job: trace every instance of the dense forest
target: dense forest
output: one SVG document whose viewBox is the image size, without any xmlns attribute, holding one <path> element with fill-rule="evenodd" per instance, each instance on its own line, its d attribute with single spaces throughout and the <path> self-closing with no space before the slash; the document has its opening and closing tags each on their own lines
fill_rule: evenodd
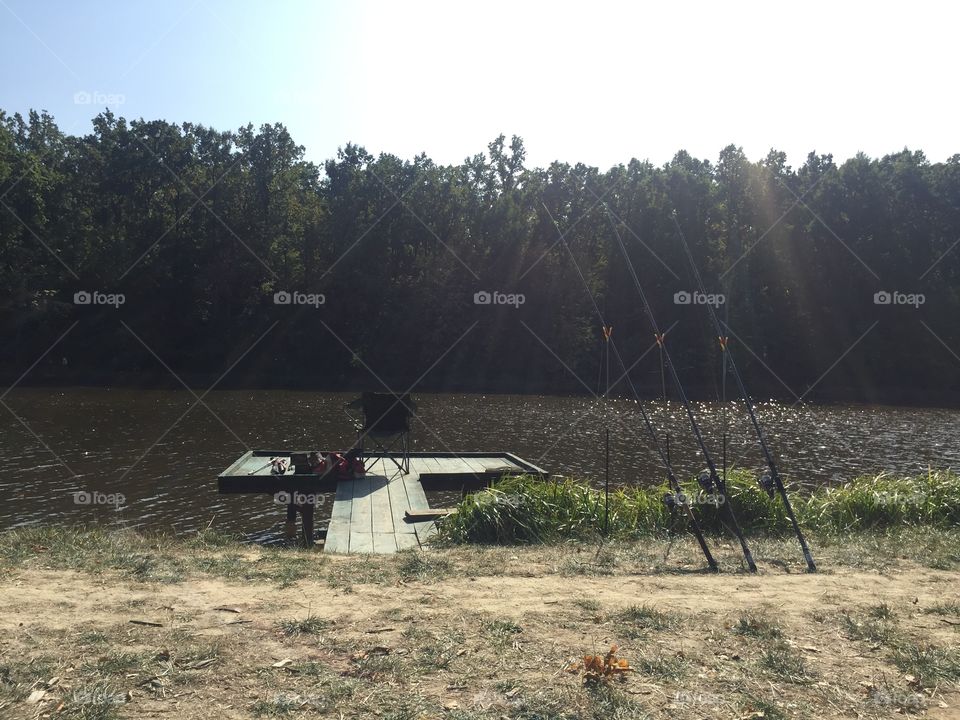
<svg viewBox="0 0 960 720">
<path fill-rule="evenodd" d="M 836 165 L 831 155 L 811 153 L 798 169 L 776 150 L 754 163 L 732 144 L 710 162 L 680 151 L 663 167 L 635 159 L 607 170 L 556 161 L 546 168 L 528 168 L 522 139 L 500 137 L 458 165 L 438 165 L 423 154 L 408 160 L 347 144 L 322 167 L 304 160 L 304 150 L 280 124 L 222 132 L 201 125 L 122 119 L 108 111 L 95 117 L 90 135 L 66 136 L 48 114 L 0 115 L 0 251 L 2 282 L 0 368 L 11 383 L 32 366 L 24 383 L 175 383 L 167 367 L 198 386 L 284 386 L 379 389 L 381 380 L 397 389 L 582 392 L 606 383 L 602 316 L 636 387 L 650 395 L 660 392 L 660 363 L 654 339 L 631 273 L 635 270 L 685 380 L 700 397 L 714 397 L 720 382 L 719 349 L 705 309 L 676 294 L 697 290 L 679 235 L 686 236 L 709 293 L 725 295 L 718 314 L 730 324 L 730 345 L 756 396 L 960 402 L 960 247 L 960 155 L 932 164 L 922 152 L 905 150 L 877 159 L 859 155 Z M 481 292 L 500 293 L 489 305 L 474 301 Z M 622 375 L 617 355 L 613 355 L 610 381 Z M 612 392 L 629 393 L 622 381 Z"/>
</svg>

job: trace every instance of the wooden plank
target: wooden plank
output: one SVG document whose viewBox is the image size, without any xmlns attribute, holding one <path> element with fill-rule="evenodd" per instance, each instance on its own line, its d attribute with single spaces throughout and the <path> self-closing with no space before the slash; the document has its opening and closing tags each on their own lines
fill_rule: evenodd
<svg viewBox="0 0 960 720">
<path fill-rule="evenodd" d="M 405 513 L 405 519 L 410 522 L 416 522 L 430 520 L 434 520 L 448 516 L 456 512 L 456 508 L 436 508 L 425 510 L 407 510 Z"/>
<path fill-rule="evenodd" d="M 350 521 L 352 509 L 353 485 L 355 481 L 349 480 L 338 483 L 337 489 L 331 514 L 331 519 L 342 519 L 348 522 Z"/>
<path fill-rule="evenodd" d="M 410 510 L 409 504 L 405 488 L 403 479 L 399 478 L 394 478 L 388 485 L 388 490 L 390 499 L 394 530 L 398 534 L 410 534 L 416 532 L 406 521 L 405 513 Z"/>
<path fill-rule="evenodd" d="M 343 481 L 338 484 L 324 546 L 324 552 L 347 554 L 349 550 L 349 544 L 352 509 L 353 485 L 355 481 Z"/>
<path fill-rule="evenodd" d="M 386 477 L 377 475 L 370 478 L 371 486 L 371 502 L 372 532 L 377 533 L 394 533 L 395 531 L 388 487 L 388 481 Z"/>
<path fill-rule="evenodd" d="M 532 463 L 511 453 L 503 453 L 503 457 L 507 460 L 517 465 L 526 472 L 546 478 L 549 474 L 547 471 Z"/>
<path fill-rule="evenodd" d="M 410 469 L 412 474 L 416 474 L 418 475 L 423 472 L 429 472 L 435 465 L 435 464 L 432 458 L 417 457 L 410 457 Z"/>
<path fill-rule="evenodd" d="M 438 457 L 430 457 L 428 458 L 423 458 L 422 463 L 425 468 L 424 472 L 439 472 L 441 467 Z"/>
<path fill-rule="evenodd" d="M 462 461 L 464 465 L 468 468 L 470 472 L 482 474 L 485 473 L 484 460 L 490 461 L 490 458 L 463 458 Z"/>
<path fill-rule="evenodd" d="M 429 510 L 429 505 L 426 496 L 418 478 L 407 476 L 404 480 L 404 486 L 407 496 L 409 508 L 414 511 L 422 511 Z M 419 546 L 424 547 L 427 539 L 436 533 L 436 524 L 432 521 L 427 522 L 407 523 L 407 526 L 414 528 Z"/>
<path fill-rule="evenodd" d="M 348 554 L 351 529 L 349 521 L 341 519 L 333 519 L 329 522 L 324 545 L 324 552 L 331 553 Z"/>
<path fill-rule="evenodd" d="M 398 548 L 399 551 L 411 549 L 418 549 L 420 546 L 417 535 L 412 526 L 411 527 L 411 532 L 407 533 L 397 533 L 395 536 Z"/>
<path fill-rule="evenodd" d="M 397 553 L 398 547 L 397 536 L 393 533 L 387 533 L 373 532 L 372 539 L 373 548 L 372 552 L 380 554 L 388 554 Z"/>
<path fill-rule="evenodd" d="M 450 457 L 435 458 L 437 466 L 434 472 L 437 473 L 458 473 L 469 472 L 467 470 L 459 459 Z"/>
<path fill-rule="evenodd" d="M 373 553 L 373 533 L 369 531 L 358 531 L 355 527 L 351 530 L 350 537 L 350 554 L 356 554 Z"/>
<path fill-rule="evenodd" d="M 351 552 L 353 545 L 352 536 L 358 532 L 372 532 L 371 476 L 353 480 L 352 491 L 351 534 Z"/>
<path fill-rule="evenodd" d="M 414 510 L 425 510 L 429 508 L 425 493 L 418 477 L 412 477 L 409 475 L 403 477 L 403 483 L 406 494 L 408 508 Z"/>
</svg>

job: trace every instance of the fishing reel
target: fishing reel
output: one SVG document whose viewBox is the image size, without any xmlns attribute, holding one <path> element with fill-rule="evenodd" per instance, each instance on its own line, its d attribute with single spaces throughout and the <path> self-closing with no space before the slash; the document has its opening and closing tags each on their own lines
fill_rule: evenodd
<svg viewBox="0 0 960 720">
<path fill-rule="evenodd" d="M 697 477 L 697 481 L 704 493 L 713 495 L 717 491 L 715 475 L 708 469 L 702 469 Z"/>
<path fill-rule="evenodd" d="M 757 480 L 759 487 L 766 492 L 771 499 L 773 499 L 775 494 L 775 484 L 771 474 L 769 471 L 764 471 Z"/>
<path fill-rule="evenodd" d="M 677 505 L 677 499 L 673 492 L 666 492 L 662 497 L 662 501 L 664 505 L 670 512 L 672 514 L 676 511 Z"/>
</svg>

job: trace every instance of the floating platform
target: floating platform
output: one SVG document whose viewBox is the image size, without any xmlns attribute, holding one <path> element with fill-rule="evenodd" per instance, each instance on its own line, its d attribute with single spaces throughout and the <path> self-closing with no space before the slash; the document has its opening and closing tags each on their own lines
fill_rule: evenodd
<svg viewBox="0 0 960 720">
<path fill-rule="evenodd" d="M 436 520 L 417 520 L 418 513 L 429 509 L 425 491 L 443 490 L 465 493 L 488 487 L 492 482 L 506 475 L 529 474 L 547 477 L 544 470 L 510 453 L 409 453 L 410 473 L 402 474 L 394 461 L 400 455 L 372 454 L 365 457 L 367 474 L 359 478 L 338 480 L 331 475 L 324 476 L 308 473 L 270 474 L 270 458 L 291 457 L 300 453 L 285 451 L 248 451 L 217 478 L 219 493 L 291 493 L 334 494 L 334 499 L 324 547 L 325 552 L 348 554 L 367 553 L 392 553 L 405 549 L 422 547 L 428 538 L 436 532 Z M 407 518 L 407 511 L 413 511 L 413 518 Z"/>
</svg>

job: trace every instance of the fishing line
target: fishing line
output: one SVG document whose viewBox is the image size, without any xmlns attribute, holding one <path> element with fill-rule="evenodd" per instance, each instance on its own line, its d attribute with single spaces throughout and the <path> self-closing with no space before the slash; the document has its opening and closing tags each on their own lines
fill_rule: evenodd
<svg viewBox="0 0 960 720">
<path fill-rule="evenodd" d="M 712 458 L 705 444 L 702 434 L 691 407 L 670 354 L 638 277 L 615 223 L 605 202 L 604 206 L 625 262 L 639 294 L 645 311 L 656 336 L 663 347 L 664 358 L 678 395 L 685 409 L 694 435 L 708 468 L 706 478 L 702 472 L 698 480 L 704 489 L 720 489 L 731 524 L 731 531 L 740 543 L 744 557 L 751 572 L 756 572 L 757 569 L 749 547 L 743 535 L 728 496 L 725 483 L 718 474 Z"/>
<path fill-rule="evenodd" d="M 795 516 L 779 472 L 768 446 L 761 426 L 754 411 L 753 402 L 747 392 L 741 376 L 732 356 L 728 350 L 723 328 L 710 304 L 705 304 L 718 335 L 724 356 L 728 361 L 749 416 L 769 470 L 769 484 L 760 478 L 761 486 L 773 497 L 774 492 L 780 495 L 802 550 L 809 572 L 816 572 L 816 566 L 811 553 Z M 696 281 L 700 288 L 701 293 L 706 294 L 705 287 L 674 210 L 672 216 Z"/>
<path fill-rule="evenodd" d="M 712 555 L 704 537 L 701 527 L 689 503 L 679 501 L 684 496 L 683 490 L 668 458 L 665 453 L 650 419 L 645 410 L 642 402 L 633 384 L 626 366 L 612 338 L 608 340 L 620 364 L 623 368 L 626 381 L 634 396 L 636 405 L 646 428 L 653 441 L 655 449 L 666 470 L 669 484 L 679 505 L 685 509 L 689 520 L 691 529 L 706 559 L 711 570 L 718 570 L 718 564 Z M 561 242 L 567 251 L 589 298 L 603 326 L 608 328 L 606 321 L 593 296 L 582 272 L 575 258 L 562 233 L 560 233 Z M 542 205 L 559 233 L 560 229 L 545 204 Z"/>
</svg>

